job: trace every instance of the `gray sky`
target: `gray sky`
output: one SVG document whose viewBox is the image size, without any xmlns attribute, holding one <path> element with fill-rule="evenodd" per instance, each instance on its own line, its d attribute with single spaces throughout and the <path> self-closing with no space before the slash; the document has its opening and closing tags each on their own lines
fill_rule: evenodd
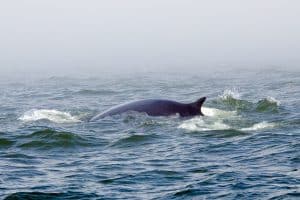
<svg viewBox="0 0 300 200">
<path fill-rule="evenodd" d="M 300 63 L 300 0 L 250 0 L 246 1 L 236 0 L 209 0 L 204 1 L 180 0 L 84 0 L 10 0 L 0 2 L 0 73 L 22 73 L 26 71 L 51 72 L 86 71 L 98 73 L 107 70 L 155 69 L 167 68 L 180 70 L 188 67 L 213 69 L 217 67 L 236 66 L 244 66 L 253 67 L 273 65 L 297 68 Z"/>
</svg>

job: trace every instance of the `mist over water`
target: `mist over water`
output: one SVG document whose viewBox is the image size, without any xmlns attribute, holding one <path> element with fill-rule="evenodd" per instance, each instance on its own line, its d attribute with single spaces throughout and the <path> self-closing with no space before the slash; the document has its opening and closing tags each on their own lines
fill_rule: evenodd
<svg viewBox="0 0 300 200">
<path fill-rule="evenodd" d="M 68 75 L 97 74 L 114 72 L 155 71 L 169 72 L 174 71 L 180 72 L 188 70 L 198 73 L 211 72 L 223 68 L 249 69 L 270 68 L 291 69 L 295 70 L 299 69 L 300 32 L 299 13 L 300 3 L 296 1 L 284 1 L 276 0 L 240 2 L 236 0 L 222 1 L 160 1 L 156 0 L 152 1 L 129 0 L 124 2 L 114 1 L 105 2 L 92 0 L 84 3 L 78 0 L 46 1 L 31 0 L 19 2 L 13 0 L 8 2 L 1 2 L 0 9 L 0 22 L 1 26 L 0 39 L 0 71 L 1 77 L 9 75 L 23 77 L 51 75 Z"/>
</svg>

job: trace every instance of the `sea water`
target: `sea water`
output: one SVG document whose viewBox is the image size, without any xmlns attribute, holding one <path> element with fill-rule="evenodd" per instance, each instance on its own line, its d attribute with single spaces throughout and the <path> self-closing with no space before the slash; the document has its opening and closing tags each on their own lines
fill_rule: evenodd
<svg viewBox="0 0 300 200">
<path fill-rule="evenodd" d="M 0 199 L 217 199 L 300 199 L 300 71 L 292 71 L 268 70 L 228 71 L 211 74 L 157 73 L 144 73 L 127 75 L 93 76 L 80 77 L 64 76 L 40 77 L 21 79 L 1 79 L 0 87 Z M 88 122 L 91 117 L 113 106 L 134 100 L 153 98 L 163 98 L 189 103 L 203 96 L 208 97 L 202 108 L 205 117 L 181 118 L 177 116 L 163 117 L 150 117 L 143 113 L 131 112 L 105 118 L 95 122 Z"/>
</svg>

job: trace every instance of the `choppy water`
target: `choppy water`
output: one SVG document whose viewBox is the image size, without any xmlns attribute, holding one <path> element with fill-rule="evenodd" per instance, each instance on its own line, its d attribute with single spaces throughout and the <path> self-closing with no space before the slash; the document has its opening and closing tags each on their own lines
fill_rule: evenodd
<svg viewBox="0 0 300 200">
<path fill-rule="evenodd" d="M 0 87 L 0 197 L 8 199 L 125 199 L 212 199 L 216 198 L 229 199 L 300 199 L 300 73 L 266 70 L 245 72 L 230 71 L 204 75 L 146 73 L 137 75 L 86 77 L 77 78 L 67 77 L 56 77 L 21 80 L 1 80 Z M 150 98 L 166 98 L 186 102 L 191 102 L 202 96 L 207 96 L 203 111 L 206 116 L 183 119 L 176 116 L 170 117 L 152 117 L 138 113 L 127 113 L 117 116 L 106 118 L 97 122 L 87 122 L 90 117 L 112 106 L 132 100 Z"/>
</svg>

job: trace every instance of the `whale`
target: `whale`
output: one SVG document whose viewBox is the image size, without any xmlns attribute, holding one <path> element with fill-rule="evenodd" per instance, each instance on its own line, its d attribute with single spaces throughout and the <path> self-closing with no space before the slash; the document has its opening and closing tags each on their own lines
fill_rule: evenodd
<svg viewBox="0 0 300 200">
<path fill-rule="evenodd" d="M 131 111 L 145 113 L 150 116 L 169 116 L 178 114 L 181 117 L 190 117 L 199 115 L 204 116 L 201 110 L 203 104 L 207 97 L 203 97 L 191 103 L 182 103 L 175 101 L 164 99 L 148 99 L 135 101 L 116 106 L 109 109 L 91 118 L 90 121 L 96 121 L 100 119 L 104 118 L 108 116 L 116 115 Z"/>
</svg>

